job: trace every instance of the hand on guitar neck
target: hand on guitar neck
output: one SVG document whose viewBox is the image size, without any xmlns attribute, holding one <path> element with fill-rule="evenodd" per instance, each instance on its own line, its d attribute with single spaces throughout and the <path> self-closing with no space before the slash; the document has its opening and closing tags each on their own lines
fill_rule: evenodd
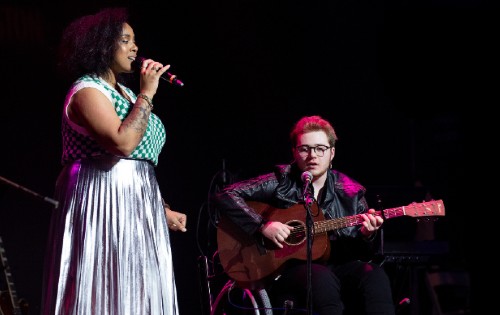
<svg viewBox="0 0 500 315">
<path fill-rule="evenodd" d="M 288 260 L 293 259 L 305 260 L 307 256 L 305 214 L 303 205 L 297 205 L 287 209 L 278 209 L 259 202 L 247 202 L 254 210 L 268 220 L 281 222 L 293 228 L 283 244 L 282 249 L 265 237 L 263 244 L 259 245 L 254 238 L 246 234 L 226 217 L 222 215 L 217 230 L 217 238 L 219 257 L 225 272 L 242 287 L 254 289 L 261 288 L 279 271 Z M 363 215 L 357 215 L 325 220 L 322 211 L 318 211 L 315 203 L 312 212 L 316 214 L 313 227 L 314 239 L 312 253 L 312 260 L 325 260 L 330 254 L 330 245 L 327 232 L 346 227 L 360 225 L 364 222 Z M 401 216 L 422 217 L 437 217 L 445 215 L 444 203 L 440 200 L 421 203 L 413 203 L 407 206 L 392 208 L 376 212 L 372 215 L 381 216 L 385 220 Z M 266 248 L 262 251 L 262 245 Z"/>
</svg>

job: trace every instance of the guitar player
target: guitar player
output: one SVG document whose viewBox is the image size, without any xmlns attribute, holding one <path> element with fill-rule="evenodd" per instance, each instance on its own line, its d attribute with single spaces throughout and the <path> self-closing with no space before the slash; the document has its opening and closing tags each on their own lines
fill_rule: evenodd
<svg viewBox="0 0 500 315">
<path fill-rule="evenodd" d="M 332 219 L 358 215 L 362 218 L 361 223 L 332 231 L 328 234 L 330 255 L 324 260 L 314 260 L 308 269 L 307 259 L 291 259 L 278 270 L 276 275 L 266 288 L 271 297 L 272 305 L 281 307 L 287 299 L 294 301 L 294 310 L 313 310 L 315 314 L 323 315 L 344 314 L 365 314 L 394 315 L 395 311 L 389 278 L 381 267 L 369 261 L 377 231 L 383 223 L 383 218 L 375 214 L 375 210 L 368 207 L 363 186 L 348 176 L 332 169 L 332 161 L 336 152 L 335 147 L 337 136 L 331 124 L 320 116 L 307 116 L 301 118 L 292 129 L 290 136 L 292 146 L 293 162 L 288 165 L 277 165 L 274 172 L 231 184 L 215 195 L 215 202 L 221 216 L 227 218 L 237 226 L 247 235 L 256 239 L 264 237 L 274 244 L 277 249 L 283 248 L 294 227 L 279 221 L 268 220 L 264 212 L 255 211 L 250 205 L 254 202 L 261 202 L 283 211 L 298 206 L 315 204 L 311 209 L 320 209 L 325 218 Z M 311 217 L 316 215 L 312 210 Z M 219 248 L 225 244 L 218 244 Z M 314 240 L 312 246 L 314 252 Z"/>
</svg>

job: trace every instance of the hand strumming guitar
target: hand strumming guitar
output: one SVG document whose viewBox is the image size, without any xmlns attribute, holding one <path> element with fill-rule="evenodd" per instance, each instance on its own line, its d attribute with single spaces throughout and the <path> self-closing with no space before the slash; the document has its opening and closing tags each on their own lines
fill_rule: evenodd
<svg viewBox="0 0 500 315">
<path fill-rule="evenodd" d="M 279 248 L 283 248 L 282 243 L 287 239 L 291 232 L 293 228 L 290 226 L 277 221 L 269 221 L 261 227 L 260 232 L 266 237 L 275 243 Z"/>
</svg>

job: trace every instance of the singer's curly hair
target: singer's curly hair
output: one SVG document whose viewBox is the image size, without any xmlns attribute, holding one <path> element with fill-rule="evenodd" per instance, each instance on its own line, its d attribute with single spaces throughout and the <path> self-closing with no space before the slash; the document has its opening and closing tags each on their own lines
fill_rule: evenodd
<svg viewBox="0 0 500 315">
<path fill-rule="evenodd" d="M 295 147 L 297 143 L 297 138 L 301 135 L 305 133 L 316 131 L 321 131 L 325 132 L 328 138 L 329 144 L 331 147 L 335 147 L 336 142 L 338 138 L 332 125 L 326 120 L 320 116 L 316 115 L 314 116 L 305 116 L 300 119 L 294 126 L 290 134 L 290 140 L 293 147 Z"/>
<path fill-rule="evenodd" d="M 128 23 L 129 17 L 127 8 L 107 8 L 103 9 L 96 14 L 83 16 L 75 20 L 68 25 L 63 32 L 60 44 L 58 50 L 58 69 L 63 77 L 71 81 L 75 80 L 81 76 L 87 74 L 92 74 L 100 76 L 104 75 L 108 70 L 113 60 L 115 52 L 117 48 L 117 39 L 121 36 L 124 23 Z M 122 76 L 116 80 L 123 81 Z"/>
</svg>

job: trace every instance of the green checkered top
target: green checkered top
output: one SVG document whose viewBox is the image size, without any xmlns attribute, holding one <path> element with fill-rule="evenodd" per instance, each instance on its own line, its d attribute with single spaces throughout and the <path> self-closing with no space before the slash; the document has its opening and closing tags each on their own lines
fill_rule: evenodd
<svg viewBox="0 0 500 315">
<path fill-rule="evenodd" d="M 97 89 L 107 96 L 114 106 L 117 114 L 122 121 L 126 118 L 134 105 L 131 103 L 100 77 L 89 75 L 85 75 L 79 79 L 73 84 L 66 97 L 62 121 L 62 164 L 64 165 L 71 161 L 86 157 L 103 155 L 107 153 L 88 133 L 85 129 L 71 122 L 67 114 L 67 107 L 73 96 L 76 92 L 83 88 L 93 88 Z M 146 131 L 140 143 L 131 154 L 126 158 L 149 160 L 156 166 L 158 162 L 158 157 L 165 143 L 166 135 L 165 128 L 158 116 L 151 112 Z M 120 87 L 130 98 L 134 103 L 137 97 L 130 89 L 120 84 Z"/>
</svg>

